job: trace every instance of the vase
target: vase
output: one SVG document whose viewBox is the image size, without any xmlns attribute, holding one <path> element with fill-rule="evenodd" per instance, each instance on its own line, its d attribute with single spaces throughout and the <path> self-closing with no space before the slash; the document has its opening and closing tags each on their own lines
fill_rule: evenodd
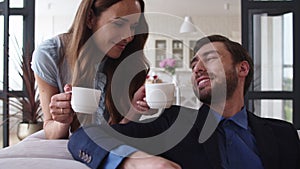
<svg viewBox="0 0 300 169">
<path fill-rule="evenodd" d="M 174 83 L 175 87 L 175 95 L 176 101 L 175 99 L 176 102 L 175 103 L 176 105 L 180 105 L 181 99 L 180 93 L 179 82 L 178 76 L 179 75 L 175 74 L 173 75 L 172 76 L 172 83 Z"/>
<path fill-rule="evenodd" d="M 22 140 L 28 136 L 42 129 L 43 129 L 43 122 L 31 123 L 22 122 L 18 124 L 17 133 L 17 137 L 20 139 L 18 140 Z"/>
<path fill-rule="evenodd" d="M 175 75 L 172 75 L 172 83 L 176 84 L 174 85 L 177 86 L 178 86 L 178 78 L 177 74 L 173 74 Z"/>
</svg>

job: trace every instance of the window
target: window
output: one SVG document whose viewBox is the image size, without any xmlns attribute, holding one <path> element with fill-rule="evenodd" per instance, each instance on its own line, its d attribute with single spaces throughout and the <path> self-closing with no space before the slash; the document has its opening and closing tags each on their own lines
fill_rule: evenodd
<svg viewBox="0 0 300 169">
<path fill-rule="evenodd" d="M 12 8 L 23 8 L 24 6 L 24 0 L 10 0 L 9 3 L 9 7 Z"/>
<path fill-rule="evenodd" d="M 16 132 L 16 128 L 10 120 L 15 119 L 11 116 L 13 113 L 13 107 L 8 105 L 3 102 L 6 100 L 14 100 L 14 98 L 10 96 L 17 91 L 18 95 L 24 95 L 24 92 L 21 78 L 19 76 L 15 76 L 18 71 L 16 68 L 20 54 L 33 51 L 34 43 L 34 8 L 35 0 L 2 0 L 0 3 L 0 34 L 0 66 L 1 70 L 0 79 L 0 122 L 1 135 L 0 136 L 0 142 L 5 147 L 15 143 L 10 139 L 10 135 L 12 132 Z M 9 50 L 9 53 L 5 52 Z M 12 77 L 18 77 L 16 78 L 10 78 Z M 14 25 L 19 25 L 17 27 Z"/>
<path fill-rule="evenodd" d="M 296 77 L 300 76 L 300 62 L 298 60 L 300 53 L 299 49 L 295 47 L 300 45 L 299 37 L 299 33 L 295 30 L 299 30 L 299 13 L 297 12 L 295 7 L 300 5 L 300 1 L 291 0 L 289 1 L 242 1 L 242 43 L 248 50 L 254 61 L 254 79 L 247 96 L 248 109 L 263 117 L 267 117 L 276 118 L 292 122 L 297 129 L 300 129 L 300 106 L 299 104 L 300 98 L 295 92 L 300 90 L 300 80 Z"/>
<path fill-rule="evenodd" d="M 9 50 L 9 58 L 10 56 L 9 63 L 9 90 L 13 91 L 22 90 L 22 80 L 18 73 L 21 72 L 19 65 L 19 59 L 22 57 L 23 53 L 22 48 L 23 50 L 23 16 L 21 15 L 17 15 L 13 16 L 9 16 Z M 17 27 L 13 25 L 15 25 L 20 25 Z"/>
<path fill-rule="evenodd" d="M 258 100 L 253 100 L 255 107 L 254 113 L 259 116 L 264 117 L 270 118 L 281 119 L 287 121 L 292 122 L 293 116 L 292 111 L 293 113 L 293 102 L 292 100 L 284 99 L 283 100 L 277 99 L 262 99 Z"/>
<path fill-rule="evenodd" d="M 266 12 L 261 14 L 254 14 L 253 17 L 253 57 L 255 68 L 254 79 L 255 79 L 254 83 L 253 90 L 258 91 L 292 91 L 293 85 L 293 21 L 292 23 L 293 17 L 292 13 L 282 14 L 284 15 L 269 16 Z"/>
</svg>

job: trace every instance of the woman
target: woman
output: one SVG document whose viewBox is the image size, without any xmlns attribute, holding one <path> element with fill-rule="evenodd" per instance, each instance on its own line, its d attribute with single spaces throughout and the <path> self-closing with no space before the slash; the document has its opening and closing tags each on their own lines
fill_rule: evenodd
<svg viewBox="0 0 300 169">
<path fill-rule="evenodd" d="M 96 73 L 104 74 L 105 80 L 103 91 L 103 100 L 102 112 L 110 124 L 123 123 L 129 121 L 118 112 L 129 112 L 135 116 L 139 113 L 146 112 L 149 108 L 147 104 L 143 99 L 145 94 L 143 84 L 146 78 L 147 69 L 142 70 L 134 77 L 129 86 L 129 94 L 124 95 L 120 94 L 118 102 L 124 103 L 123 109 L 116 108 L 111 90 L 113 76 L 114 72 L 123 60 L 132 54 L 143 49 L 148 36 L 148 26 L 142 13 L 144 12 L 144 4 L 143 0 L 82 0 L 72 25 L 68 32 L 57 36 L 46 41 L 37 48 L 33 54 L 32 69 L 34 70 L 39 90 L 41 104 L 44 115 L 44 129 L 46 137 L 50 139 L 68 138 L 70 132 L 74 131 L 79 125 L 77 118 L 72 109 L 70 104 L 71 96 L 71 84 L 75 85 L 80 84 L 78 79 L 85 77 L 86 73 L 85 69 L 98 58 L 99 66 L 94 70 L 88 73 Z M 136 63 L 142 63 L 147 66 L 146 60 L 142 52 L 139 52 Z M 87 50 L 90 46 L 90 43 L 97 47 L 92 50 Z M 125 103 L 129 95 L 132 104 Z M 105 56 L 99 60 L 98 54 Z M 122 92 L 127 91 L 123 87 Z"/>
</svg>

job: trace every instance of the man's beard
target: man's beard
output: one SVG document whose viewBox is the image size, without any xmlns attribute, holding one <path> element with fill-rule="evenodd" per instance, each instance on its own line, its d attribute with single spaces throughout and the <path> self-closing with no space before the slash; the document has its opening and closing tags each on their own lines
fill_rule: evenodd
<svg viewBox="0 0 300 169">
<path fill-rule="evenodd" d="M 198 88 L 194 88 L 194 91 L 197 95 L 200 101 L 206 104 L 218 103 L 223 102 L 228 99 L 230 99 L 233 95 L 233 94 L 237 87 L 238 83 L 238 79 L 237 74 L 234 68 L 226 72 L 226 80 L 224 79 L 220 82 L 215 84 L 211 89 L 199 91 L 199 89 Z"/>
</svg>

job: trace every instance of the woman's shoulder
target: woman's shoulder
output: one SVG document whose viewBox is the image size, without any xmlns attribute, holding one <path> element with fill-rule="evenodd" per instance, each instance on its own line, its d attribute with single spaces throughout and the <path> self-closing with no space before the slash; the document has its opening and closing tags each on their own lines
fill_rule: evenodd
<svg viewBox="0 0 300 169">
<path fill-rule="evenodd" d="M 63 85 L 58 84 L 61 82 L 57 79 L 61 77 L 56 76 L 61 72 L 60 69 L 62 67 L 68 70 L 66 64 L 63 59 L 64 59 L 64 56 L 62 42 L 60 36 L 61 35 L 58 35 L 53 37 L 42 42 L 34 51 L 32 55 L 31 67 L 34 72 L 45 81 L 53 86 L 58 86 L 62 89 L 60 90 L 63 91 Z M 63 83 L 69 80 L 67 75 L 61 76 L 62 77 L 66 79 L 61 79 L 59 80 Z"/>
<path fill-rule="evenodd" d="M 53 37 L 45 40 L 41 42 L 38 46 L 37 50 L 48 49 L 54 48 L 58 48 L 62 47 L 62 43 L 60 37 L 60 35 L 57 35 Z"/>
<path fill-rule="evenodd" d="M 62 41 L 59 34 L 49 39 L 45 40 L 40 44 L 38 46 L 34 51 L 33 56 L 33 58 L 41 58 L 39 59 L 45 58 L 43 59 L 47 58 L 55 60 L 59 60 L 62 50 L 63 52 L 62 47 L 63 49 Z"/>
</svg>

